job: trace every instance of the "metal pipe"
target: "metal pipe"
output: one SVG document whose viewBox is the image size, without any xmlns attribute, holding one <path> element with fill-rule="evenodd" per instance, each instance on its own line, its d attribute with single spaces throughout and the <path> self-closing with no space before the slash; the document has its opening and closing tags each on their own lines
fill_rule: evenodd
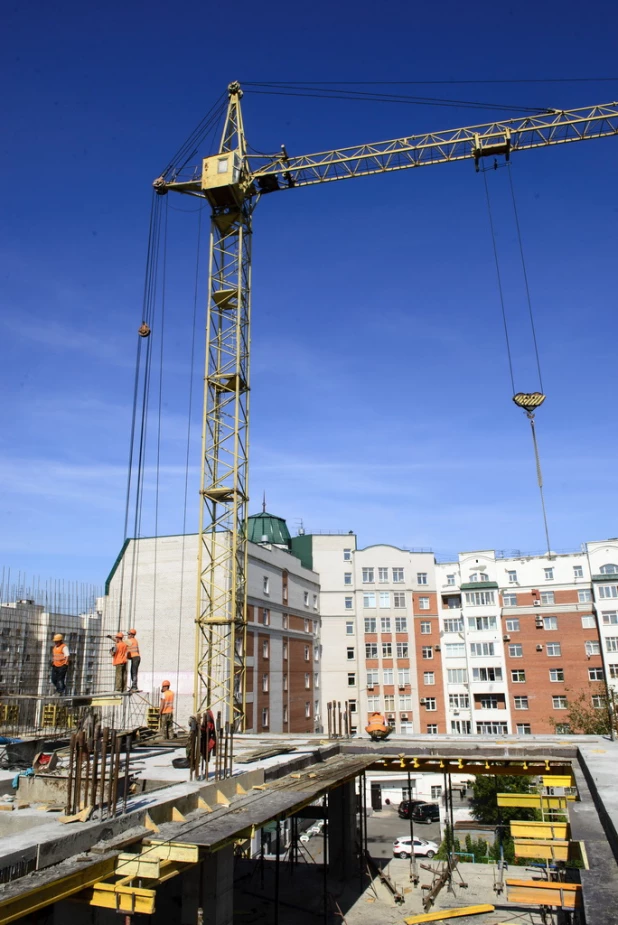
<svg viewBox="0 0 618 925">
<path fill-rule="evenodd" d="M 121 736 L 117 735 L 116 737 L 114 753 L 114 767 L 113 790 L 112 799 L 113 797 L 112 808 L 113 817 L 116 815 L 118 792 L 119 771 L 120 765 Z"/>
<path fill-rule="evenodd" d="M 103 807 L 105 803 L 106 764 L 107 759 L 109 732 L 109 728 L 105 727 L 103 730 L 103 736 L 101 744 L 101 781 L 100 785 L 101 795 L 101 818 L 103 814 Z"/>
<path fill-rule="evenodd" d="M 107 816 L 111 816 L 112 808 L 113 782 L 114 774 L 114 767 L 115 747 L 117 734 L 115 729 L 110 730 L 109 753 L 110 758 L 109 769 L 109 775 L 107 797 Z"/>
<path fill-rule="evenodd" d="M 123 806 L 123 815 L 127 810 L 127 801 L 129 789 L 129 770 L 132 739 L 132 733 L 128 733 L 126 738 L 125 753 L 125 770 L 124 783 Z"/>
<path fill-rule="evenodd" d="M 74 769 L 75 757 L 76 735 L 72 733 L 70 740 L 69 768 L 67 788 L 66 814 L 70 816 L 73 812 L 73 790 Z"/>
</svg>

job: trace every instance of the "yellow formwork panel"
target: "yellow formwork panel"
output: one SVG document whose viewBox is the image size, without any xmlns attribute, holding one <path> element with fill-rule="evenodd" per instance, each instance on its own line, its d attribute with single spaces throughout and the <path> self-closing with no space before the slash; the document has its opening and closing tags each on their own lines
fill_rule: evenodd
<svg viewBox="0 0 618 925">
<path fill-rule="evenodd" d="M 538 822 L 519 820 L 512 820 L 510 823 L 510 830 L 513 838 L 528 838 L 549 839 L 568 840 L 570 836 L 570 827 L 569 823 L 548 821 Z"/>
<path fill-rule="evenodd" d="M 530 839 L 520 840 L 514 839 L 514 849 L 516 857 L 529 858 L 540 858 L 548 860 L 568 861 L 570 841 L 558 841 L 539 839 Z"/>
<path fill-rule="evenodd" d="M 488 904 L 464 907 L 447 910 L 440 910 L 411 916 L 404 919 L 405 925 L 421 925 L 421 923 L 438 922 L 449 919 L 485 913 L 495 911 L 495 906 Z"/>
<path fill-rule="evenodd" d="M 567 909 L 579 908 L 581 904 L 581 886 L 577 884 L 560 883 L 506 879 L 507 901 L 528 905 L 541 905 Z"/>
<path fill-rule="evenodd" d="M 497 799 L 498 805 L 502 807 L 521 808 L 528 808 L 548 810 L 559 810 L 566 811 L 567 807 L 567 798 L 543 795 L 536 793 L 497 793 Z"/>
<path fill-rule="evenodd" d="M 170 842 L 150 839 L 144 844 L 142 856 L 149 855 L 157 858 L 163 861 L 172 861 L 193 864 L 197 863 L 199 859 L 199 846 L 190 844 Z"/>
<path fill-rule="evenodd" d="M 131 853 L 121 853 L 118 858 L 115 874 L 121 878 L 136 877 L 151 879 L 157 879 L 160 877 L 161 859 L 155 855 Z"/>
<path fill-rule="evenodd" d="M 558 775 L 553 774 L 542 776 L 543 785 L 546 787 L 575 787 L 575 783 L 574 776 L 571 774 Z"/>
<path fill-rule="evenodd" d="M 156 893 L 154 890 L 98 882 L 90 889 L 79 895 L 90 905 L 110 909 L 129 914 L 154 914 Z"/>
</svg>

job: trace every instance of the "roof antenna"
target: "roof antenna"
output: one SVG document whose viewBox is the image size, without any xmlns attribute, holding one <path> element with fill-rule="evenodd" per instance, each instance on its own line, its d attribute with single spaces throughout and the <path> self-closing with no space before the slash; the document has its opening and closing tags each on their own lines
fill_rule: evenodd
<svg viewBox="0 0 618 925">
<path fill-rule="evenodd" d="M 266 495 L 264 490 L 263 496 L 262 513 L 266 514 Z"/>
</svg>

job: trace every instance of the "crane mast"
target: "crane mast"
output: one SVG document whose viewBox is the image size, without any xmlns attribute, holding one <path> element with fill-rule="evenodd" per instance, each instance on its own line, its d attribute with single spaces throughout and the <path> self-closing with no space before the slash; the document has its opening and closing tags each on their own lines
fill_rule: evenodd
<svg viewBox="0 0 618 925">
<path fill-rule="evenodd" d="M 252 212 L 260 195 L 304 186 L 462 160 L 474 160 L 477 170 L 483 157 L 510 156 L 512 152 L 618 135 L 618 102 L 571 110 L 553 110 L 537 115 L 289 158 L 285 148 L 272 157 L 247 154 L 240 102 L 243 93 L 238 83 L 232 83 L 219 153 L 209 157 L 185 179 L 182 174 L 156 180 L 153 187 L 161 194 L 173 191 L 205 198 L 212 207 L 211 225 L 200 496 L 194 704 L 195 713 L 210 709 L 240 732 L 246 723 L 246 686 L 248 450 Z"/>
</svg>

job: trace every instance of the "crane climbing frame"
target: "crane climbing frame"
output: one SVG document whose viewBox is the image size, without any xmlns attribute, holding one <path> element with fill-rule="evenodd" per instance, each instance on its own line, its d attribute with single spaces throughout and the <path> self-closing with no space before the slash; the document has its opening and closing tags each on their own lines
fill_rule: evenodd
<svg viewBox="0 0 618 925">
<path fill-rule="evenodd" d="M 228 86 L 229 99 L 219 152 L 204 159 L 198 168 L 171 170 L 154 181 L 154 191 L 162 195 L 172 191 L 206 199 L 212 207 L 206 355 L 199 526 L 194 699 L 194 711 L 214 710 L 238 732 L 245 728 L 246 676 L 248 457 L 252 213 L 261 195 L 288 189 L 417 167 L 472 159 L 478 169 L 483 157 L 509 157 L 515 152 L 618 135 L 618 106 L 616 102 L 569 110 L 552 110 L 535 115 L 306 155 L 290 157 L 284 146 L 273 156 L 248 154 L 241 110 L 242 89 L 236 81 Z"/>
</svg>

